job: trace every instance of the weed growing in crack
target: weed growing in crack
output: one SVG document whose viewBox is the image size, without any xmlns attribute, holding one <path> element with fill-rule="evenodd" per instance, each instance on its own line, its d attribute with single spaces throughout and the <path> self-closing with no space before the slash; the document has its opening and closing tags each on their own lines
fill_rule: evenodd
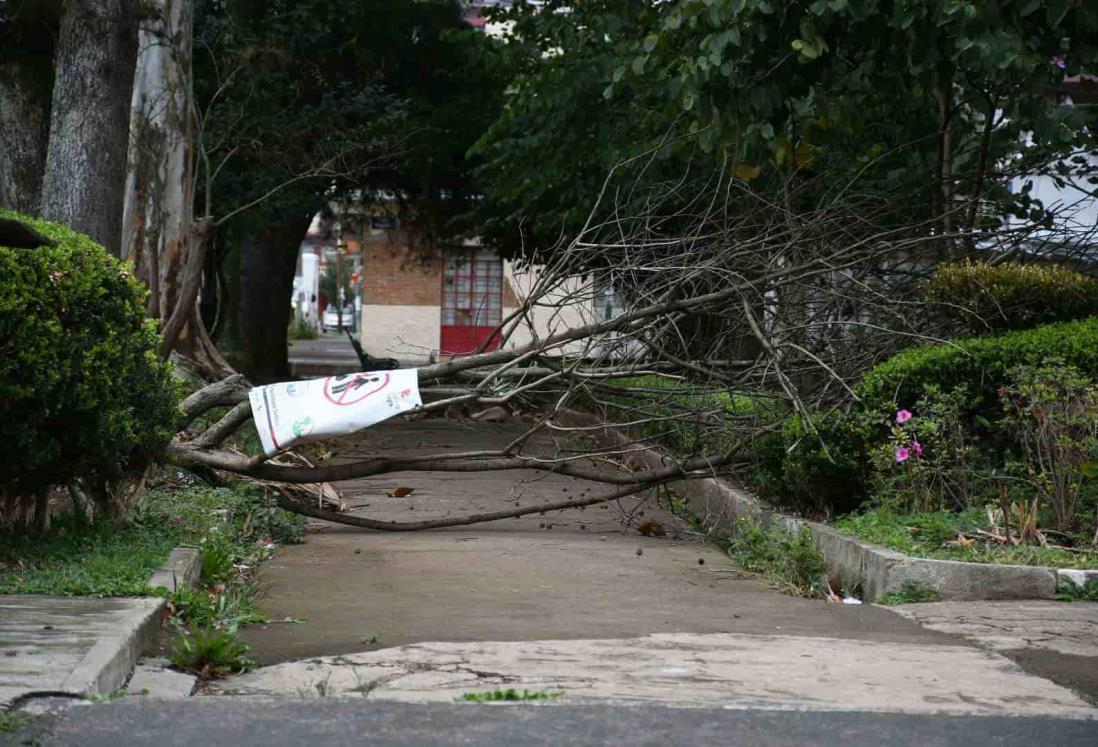
<svg viewBox="0 0 1098 747">
<path fill-rule="evenodd" d="M 1060 581 L 1054 598 L 1060 601 L 1072 602 L 1079 601 L 1098 602 L 1098 580 L 1089 580 L 1085 584 L 1080 585 L 1070 580 Z"/>
<path fill-rule="evenodd" d="M 818 596 L 822 587 L 822 581 L 827 569 L 823 556 L 814 545 L 809 531 L 805 529 L 793 536 L 776 524 L 765 526 L 745 519 L 739 523 L 737 534 L 727 541 L 727 553 L 741 567 L 764 574 L 767 580 L 784 591 L 802 596 Z"/>
</svg>

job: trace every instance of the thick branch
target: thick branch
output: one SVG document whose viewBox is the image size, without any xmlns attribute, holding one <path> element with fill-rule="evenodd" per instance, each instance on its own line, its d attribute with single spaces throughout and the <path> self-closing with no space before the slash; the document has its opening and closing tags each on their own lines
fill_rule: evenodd
<svg viewBox="0 0 1098 747">
<path fill-rule="evenodd" d="M 236 374 L 202 388 L 182 400 L 178 406 L 182 414 L 180 420 L 177 424 L 177 429 L 181 430 L 185 428 L 196 418 L 213 407 L 231 405 L 247 401 L 248 395 L 248 387 L 247 382 L 242 374 Z"/>
<path fill-rule="evenodd" d="M 604 503 L 626 497 L 674 479 L 671 475 L 658 481 L 624 487 L 610 493 L 583 499 L 577 499 L 521 508 L 456 517 L 410 522 L 382 521 L 324 509 L 296 502 L 281 495 L 276 496 L 277 503 L 284 509 L 311 517 L 363 528 L 385 531 L 412 531 L 460 526 L 518 517 L 529 514 L 583 507 Z"/>
<path fill-rule="evenodd" d="M 309 468 L 289 467 L 261 462 L 257 459 L 223 451 L 209 451 L 184 445 L 170 445 L 168 453 L 169 460 L 182 466 L 200 465 L 257 478 L 292 483 L 335 482 L 397 472 L 415 471 L 432 472 L 473 472 L 529 469 L 554 473 L 597 482 L 626 485 L 683 477 L 695 472 L 711 475 L 715 469 L 748 460 L 745 456 L 728 454 L 710 457 L 696 457 L 661 468 L 629 473 L 587 468 L 571 461 L 488 454 L 476 457 L 439 454 L 414 457 L 381 457 L 348 463 Z"/>
</svg>

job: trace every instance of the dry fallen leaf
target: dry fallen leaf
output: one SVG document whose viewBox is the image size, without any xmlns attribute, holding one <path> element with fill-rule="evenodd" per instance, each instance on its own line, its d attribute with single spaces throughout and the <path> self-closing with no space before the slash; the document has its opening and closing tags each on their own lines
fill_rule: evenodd
<svg viewBox="0 0 1098 747">
<path fill-rule="evenodd" d="M 645 536 L 665 536 L 666 534 L 665 528 L 662 522 L 652 520 L 641 523 L 637 527 L 638 531 Z"/>
<path fill-rule="evenodd" d="M 399 498 L 407 496 L 412 494 L 414 490 L 413 488 L 405 487 L 398 487 L 393 491 L 392 495 Z"/>
</svg>

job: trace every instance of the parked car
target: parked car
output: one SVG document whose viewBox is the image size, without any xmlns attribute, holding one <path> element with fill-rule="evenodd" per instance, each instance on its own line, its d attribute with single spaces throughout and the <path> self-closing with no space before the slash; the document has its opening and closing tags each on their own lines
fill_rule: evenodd
<svg viewBox="0 0 1098 747">
<path fill-rule="evenodd" d="M 333 305 L 329 305 L 324 311 L 322 319 L 323 329 L 326 332 L 340 330 L 340 320 L 337 308 Z M 343 309 L 342 318 L 342 328 L 354 331 L 354 309 L 353 305 L 348 305 Z"/>
</svg>

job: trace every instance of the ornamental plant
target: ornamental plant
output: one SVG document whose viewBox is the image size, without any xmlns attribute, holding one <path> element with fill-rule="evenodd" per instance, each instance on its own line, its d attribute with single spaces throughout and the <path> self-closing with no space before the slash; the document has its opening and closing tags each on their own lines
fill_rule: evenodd
<svg viewBox="0 0 1098 747">
<path fill-rule="evenodd" d="M 888 437 L 871 453 L 874 472 L 872 481 L 878 502 L 910 513 L 942 510 L 963 510 L 970 507 L 983 487 L 977 476 L 981 472 L 978 450 L 962 419 L 964 390 L 958 389 L 945 393 L 931 385 L 912 411 L 902 408 L 895 411 L 891 419 Z"/>
<path fill-rule="evenodd" d="M 156 356 L 157 331 L 145 314 L 146 291 L 125 266 L 89 238 L 63 226 L 0 210 L 0 218 L 21 221 L 53 243 L 31 248 L 0 246 L 0 495 L 6 496 L 8 512 L 21 496 L 43 495 L 48 488 L 81 479 L 89 492 L 108 508 L 112 484 L 141 470 L 163 452 L 174 431 L 177 395 L 168 364 Z"/>
<path fill-rule="evenodd" d="M 1063 532 L 1072 529 L 1076 522 L 1080 493 L 1098 453 L 1098 384 L 1075 368 L 1064 364 L 1063 359 L 1052 359 L 1042 366 L 1017 368 L 1012 371 L 1010 384 L 999 391 L 1005 415 L 1003 427 L 1021 446 L 1022 458 L 1011 465 L 1012 471 L 1032 485 L 1042 506 L 1050 510 L 1054 529 Z"/>
<path fill-rule="evenodd" d="M 944 328 L 954 333 L 983 333 L 1027 328 L 1049 323 L 1070 321 L 1098 315 L 1098 279 L 1054 265 L 1011 263 L 966 262 L 939 265 L 924 290 L 926 300 Z"/>
</svg>

